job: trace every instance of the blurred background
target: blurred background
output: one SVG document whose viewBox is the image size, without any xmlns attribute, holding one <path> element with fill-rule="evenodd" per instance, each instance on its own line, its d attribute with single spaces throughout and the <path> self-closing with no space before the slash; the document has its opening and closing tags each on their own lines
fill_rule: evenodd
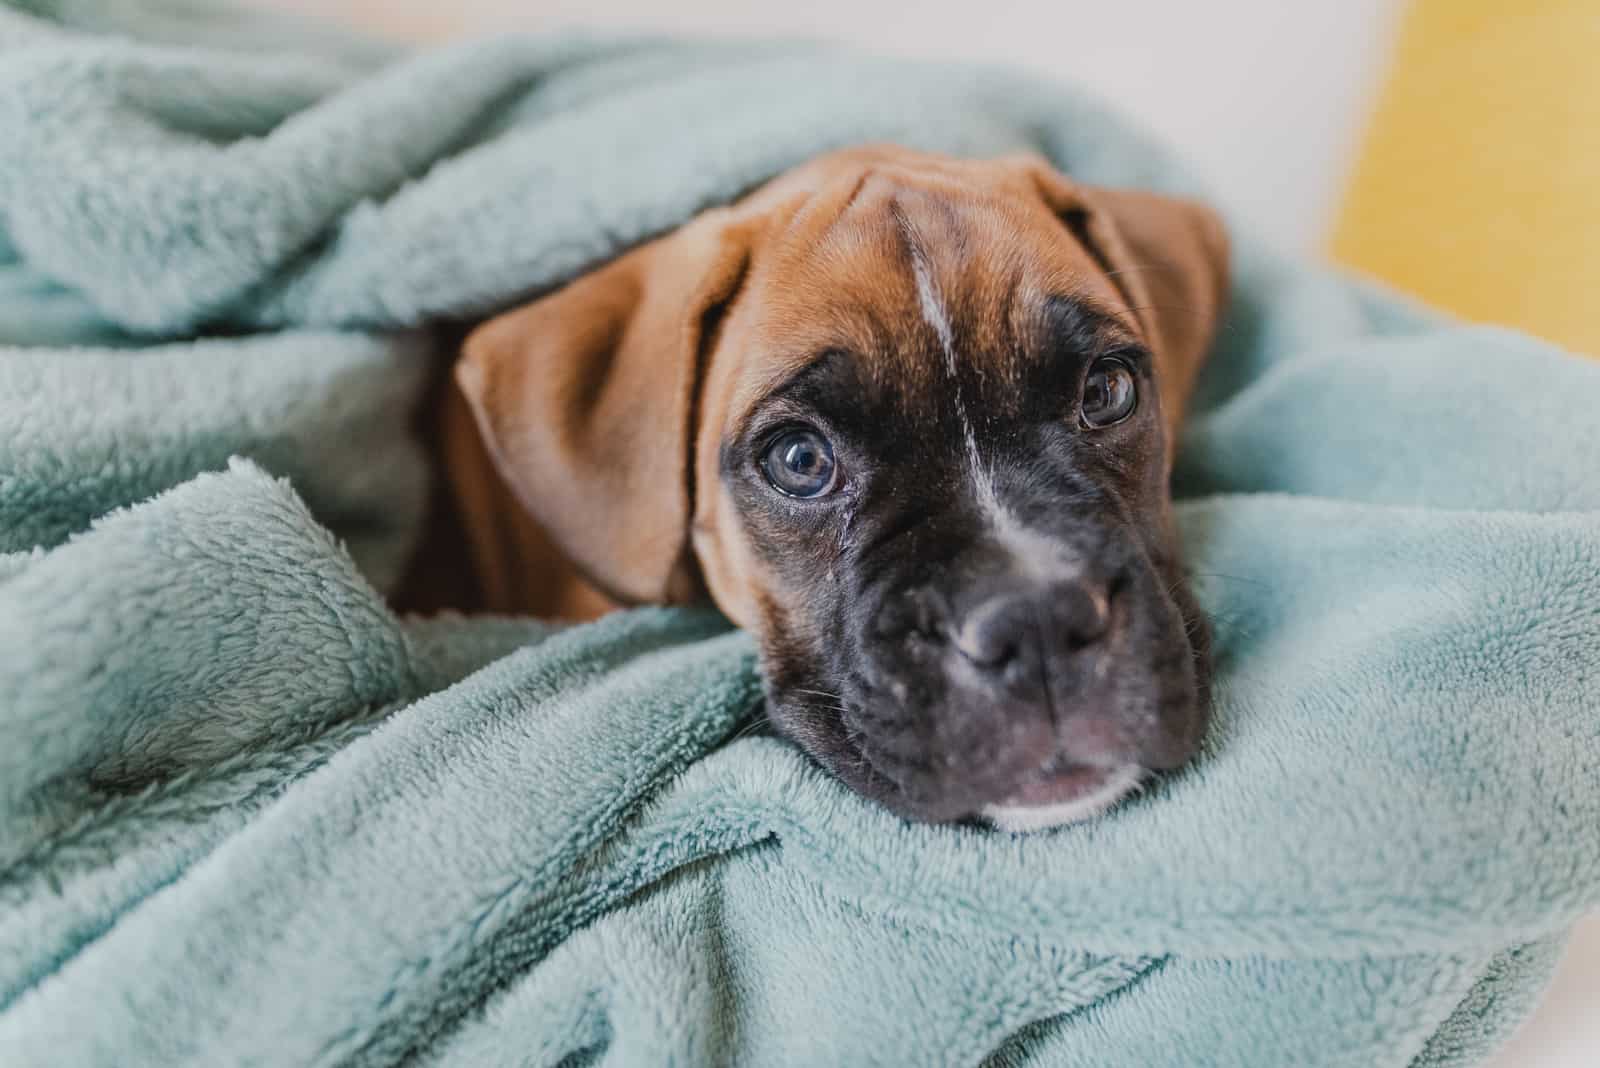
<svg viewBox="0 0 1600 1068">
<path fill-rule="evenodd" d="M 696 34 L 797 34 L 846 40 L 879 51 L 1007 64 L 1093 87 L 1181 150 L 1228 208 L 1285 251 L 1328 256 L 1468 318 L 1514 325 L 1581 352 L 1600 354 L 1600 315 L 1589 314 L 1590 280 L 1600 278 L 1600 214 L 1593 191 L 1600 187 L 1600 65 L 1600 0 L 1215 0 L 1202 4 L 1174 0 L 924 0 L 917 4 L 872 0 L 679 0 L 667 6 L 646 0 L 452 0 L 262 0 L 272 6 L 345 21 L 399 37 L 430 41 L 461 34 L 580 25 L 649 28 Z"/>
<path fill-rule="evenodd" d="M 882 52 L 1000 62 L 1087 85 L 1117 102 L 1186 153 L 1213 185 L 1285 247 L 1303 251 L 1324 241 L 1345 171 L 1387 55 L 1400 6 L 1397 0 L 1320 0 L 1287 4 L 1279 0 L 1097 0 L 929 0 L 895 3 L 878 0 L 808 0 L 802 3 L 716 0 L 454 0 L 447 5 L 425 0 L 276 0 L 277 6 L 331 15 L 421 40 L 482 30 L 580 25 L 650 27 L 695 34 L 796 34 L 847 40 Z"/>
<path fill-rule="evenodd" d="M 1209 0 L 920 0 L 810 0 L 802 4 L 754 0 L 542 0 L 255 0 L 419 41 L 507 29 L 535 30 L 577 25 L 657 28 L 679 33 L 792 34 L 841 39 L 885 52 L 1004 63 L 1090 86 L 1179 148 L 1230 210 L 1286 252 L 1333 259 L 1471 319 L 1513 325 L 1585 354 L 1600 353 L 1600 152 L 1600 0 Z M 1492 1063 L 1492 1068 L 1591 1068 L 1600 1063 L 1600 917 L 1580 928 L 1537 1014 Z"/>
</svg>

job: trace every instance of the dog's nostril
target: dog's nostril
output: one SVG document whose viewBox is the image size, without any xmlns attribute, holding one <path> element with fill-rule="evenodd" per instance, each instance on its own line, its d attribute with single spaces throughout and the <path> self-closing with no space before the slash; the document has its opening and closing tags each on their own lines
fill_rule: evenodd
<svg viewBox="0 0 1600 1068">
<path fill-rule="evenodd" d="M 1036 640 L 1037 619 L 1035 606 L 1031 597 L 1009 595 L 990 598 L 968 613 L 952 637 L 952 642 L 961 655 L 977 666 L 992 670 L 999 670 L 1018 658 L 1028 644 Z"/>
<path fill-rule="evenodd" d="M 1132 574 L 1125 568 L 1114 574 L 1106 585 L 1106 599 L 1109 604 L 1114 604 L 1130 586 L 1132 581 Z"/>
<path fill-rule="evenodd" d="M 1110 627 L 1111 617 L 1111 600 L 1120 586 L 1104 588 L 1086 583 L 1073 583 L 1061 589 L 1052 616 L 1060 625 L 1063 639 L 1074 647 L 1088 646 L 1102 639 Z"/>
</svg>

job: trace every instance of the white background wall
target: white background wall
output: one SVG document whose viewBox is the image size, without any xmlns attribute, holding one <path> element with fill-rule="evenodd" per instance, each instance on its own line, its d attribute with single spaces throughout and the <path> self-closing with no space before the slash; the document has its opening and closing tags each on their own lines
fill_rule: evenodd
<svg viewBox="0 0 1600 1068">
<path fill-rule="evenodd" d="M 620 25 L 706 33 L 794 33 L 844 39 L 880 50 L 926 56 L 1000 61 L 1083 83 L 1113 98 L 1185 152 L 1226 203 L 1254 219 L 1262 232 L 1288 250 L 1319 251 L 1370 100 L 1385 67 L 1400 0 L 927 0 L 897 3 L 873 0 L 450 0 L 256 0 L 264 4 L 334 17 L 409 36 L 431 37 L 509 27 L 533 29 L 567 25 Z M 1489 1068 L 1593 1068 L 1600 1063 L 1600 916 L 1582 926 L 1541 1009 Z"/>
</svg>

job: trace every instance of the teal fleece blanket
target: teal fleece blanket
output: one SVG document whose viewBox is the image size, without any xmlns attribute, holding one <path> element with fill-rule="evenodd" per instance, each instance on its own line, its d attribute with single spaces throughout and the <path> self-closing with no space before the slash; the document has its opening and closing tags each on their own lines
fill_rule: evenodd
<svg viewBox="0 0 1600 1068">
<path fill-rule="evenodd" d="M 428 322 L 475 317 L 529 297 L 825 148 L 873 139 L 977 156 L 1031 146 L 1083 180 L 1190 191 L 1184 170 L 1084 93 L 992 70 L 877 60 L 812 44 L 707 43 L 563 35 L 471 41 L 423 53 L 183 0 L 0 6 L 0 953 L 0 1064 L 883 1065 L 1466 1065 L 1481 1059 L 1531 1007 L 1568 929 L 1600 896 L 1600 368 L 1514 334 L 1452 323 L 1318 267 L 1277 259 L 1233 219 L 1239 262 L 1233 303 L 1176 477 L 1184 542 L 1217 633 L 1216 722 L 1200 759 L 1099 821 L 1036 836 L 907 824 L 861 801 L 751 724 L 758 696 L 750 643 L 709 613 L 638 610 L 568 630 L 515 619 L 398 619 L 383 602 L 416 538 L 430 472 L 405 427 L 432 356 Z"/>
</svg>

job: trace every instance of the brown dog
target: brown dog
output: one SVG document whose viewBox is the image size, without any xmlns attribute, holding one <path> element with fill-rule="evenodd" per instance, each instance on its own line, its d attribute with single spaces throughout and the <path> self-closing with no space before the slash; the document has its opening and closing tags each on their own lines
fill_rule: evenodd
<svg viewBox="0 0 1600 1068">
<path fill-rule="evenodd" d="M 772 722 L 847 784 L 911 817 L 941 821 L 976 816 L 1016 830 L 1051 825 L 1102 811 L 1156 769 L 1174 768 L 1194 753 L 1207 714 L 1208 634 L 1177 561 L 1168 482 L 1177 427 L 1224 297 L 1227 247 L 1216 217 L 1195 203 L 1076 185 L 1033 156 L 972 163 L 879 146 L 823 156 L 471 334 L 455 373 L 463 394 L 444 415 L 446 464 L 488 608 L 589 617 L 616 603 L 690 601 L 706 595 L 759 642 Z M 592 588 L 554 559 L 558 549 Z"/>
</svg>

